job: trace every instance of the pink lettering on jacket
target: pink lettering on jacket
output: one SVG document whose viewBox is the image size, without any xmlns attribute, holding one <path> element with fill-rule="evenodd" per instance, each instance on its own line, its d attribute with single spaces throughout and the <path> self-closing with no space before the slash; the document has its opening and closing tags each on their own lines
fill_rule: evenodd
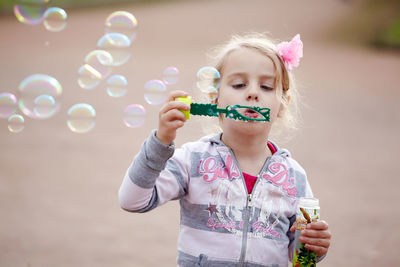
<svg viewBox="0 0 400 267">
<path fill-rule="evenodd" d="M 212 218 L 210 217 L 207 222 L 207 227 L 211 228 L 213 230 L 220 228 L 224 228 L 231 231 L 235 229 L 236 229 L 236 223 L 234 221 L 226 222 L 217 222 Z"/>
<path fill-rule="evenodd" d="M 244 221 L 240 221 L 238 226 L 236 222 L 232 221 L 226 222 L 216 221 L 211 217 L 210 217 L 207 222 L 206 226 L 210 228 L 214 231 L 217 229 L 225 229 L 229 231 L 237 230 L 238 229 L 243 230 Z M 264 226 L 262 222 L 258 221 L 257 221 L 252 224 L 253 232 L 256 233 L 261 233 L 265 235 L 263 236 L 272 236 L 280 238 L 282 234 L 274 230 L 269 226 L 269 227 Z"/>
<path fill-rule="evenodd" d="M 238 168 L 233 162 L 232 158 L 229 154 L 226 158 L 225 163 L 226 167 L 223 167 L 222 161 L 221 163 L 214 157 L 210 157 L 200 161 L 199 168 L 199 173 L 203 175 L 204 182 L 212 182 L 218 179 L 227 179 L 232 180 L 240 177 Z"/>
<path fill-rule="evenodd" d="M 252 225 L 254 232 L 261 232 L 267 235 L 271 235 L 277 237 L 281 237 L 281 233 L 278 232 L 274 230 L 270 227 L 266 227 L 262 225 L 262 222 L 258 221 L 252 224 Z"/>
<path fill-rule="evenodd" d="M 268 172 L 262 175 L 262 177 L 273 183 L 275 185 L 282 188 L 282 190 L 286 191 L 289 196 L 296 197 L 296 186 L 293 184 L 294 180 L 289 178 L 289 172 L 284 164 L 277 162 L 273 162 L 275 163 L 270 164 L 268 168 Z"/>
</svg>

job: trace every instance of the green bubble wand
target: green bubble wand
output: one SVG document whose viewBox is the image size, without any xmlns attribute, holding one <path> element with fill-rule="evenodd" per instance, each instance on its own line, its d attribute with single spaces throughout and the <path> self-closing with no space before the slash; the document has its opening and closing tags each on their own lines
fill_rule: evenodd
<svg viewBox="0 0 400 267">
<path fill-rule="evenodd" d="M 185 115 L 186 119 L 190 119 L 190 114 L 195 115 L 217 117 L 221 114 L 225 114 L 226 117 L 237 120 L 248 121 L 270 121 L 270 109 L 268 108 L 253 107 L 240 105 L 229 105 L 225 108 L 218 108 L 216 104 L 210 104 L 192 103 L 192 99 L 189 95 L 188 97 L 178 97 L 176 100 L 184 103 L 190 106 L 190 110 L 180 110 Z M 252 117 L 247 116 L 242 114 L 239 110 L 244 110 L 249 111 L 246 113 L 252 116 Z M 253 117 L 253 114 L 257 114 L 257 113 L 261 115 L 261 118 Z"/>
</svg>

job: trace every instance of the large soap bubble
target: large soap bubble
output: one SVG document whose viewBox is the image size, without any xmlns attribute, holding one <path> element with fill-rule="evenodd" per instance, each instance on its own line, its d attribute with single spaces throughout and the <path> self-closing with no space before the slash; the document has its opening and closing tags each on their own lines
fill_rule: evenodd
<svg viewBox="0 0 400 267">
<path fill-rule="evenodd" d="M 91 105 L 84 103 L 80 103 L 72 106 L 67 112 L 68 116 L 67 126 L 68 126 L 70 130 L 76 133 L 86 133 L 93 129 L 95 125 L 95 120 L 96 114 L 95 110 Z"/>
<path fill-rule="evenodd" d="M 112 66 L 120 66 L 127 62 L 131 55 L 130 49 L 131 43 L 130 39 L 126 36 L 122 34 L 118 33 L 109 33 L 102 36 L 98 41 L 97 46 L 101 49 L 106 51 L 110 53 L 113 59 Z"/>
<path fill-rule="evenodd" d="M 114 75 L 107 79 L 107 94 L 112 97 L 116 97 L 115 98 L 124 96 L 127 92 L 127 85 L 128 83 L 125 77 L 121 75 Z"/>
<path fill-rule="evenodd" d="M 207 93 L 211 91 L 218 90 L 220 83 L 220 75 L 219 71 L 215 68 L 213 67 L 207 66 L 199 69 L 198 73 L 197 71 L 197 76 L 198 80 L 196 84 L 199 89 L 203 92 Z"/>
<path fill-rule="evenodd" d="M 165 102 L 165 101 L 167 97 L 167 89 L 165 84 L 160 80 L 150 80 L 144 85 L 145 91 L 144 97 L 146 101 L 146 102 L 152 105 L 159 105 Z"/>
<path fill-rule="evenodd" d="M 105 32 L 108 33 L 118 33 L 122 34 L 126 36 L 132 41 L 136 38 L 136 29 L 138 25 L 137 19 L 130 13 L 125 11 L 116 11 L 109 15 L 106 20 L 105 25 Z"/>
<path fill-rule="evenodd" d="M 178 68 L 174 67 L 171 66 L 166 68 L 163 73 L 163 79 L 164 83 L 168 85 L 175 84 L 178 82 L 179 78 L 179 72 Z"/>
<path fill-rule="evenodd" d="M 15 1 L 14 9 L 14 13 L 18 21 L 25 24 L 30 25 L 37 25 L 41 23 L 43 21 L 44 17 L 44 13 L 46 12 L 48 5 L 47 5 L 50 0 L 19 0 Z"/>
<path fill-rule="evenodd" d="M 62 93 L 62 87 L 58 81 L 54 78 L 48 75 L 42 74 L 34 74 L 24 79 L 20 84 L 18 89 L 19 97 L 18 105 L 21 111 L 26 115 L 31 118 L 38 119 L 44 119 L 48 118 L 52 116 L 59 111 L 60 107 L 60 100 Z M 51 97 L 54 102 L 51 106 L 51 113 L 50 111 L 43 113 L 39 112 L 35 112 L 35 108 L 37 108 L 38 104 L 38 96 L 44 96 Z"/>
<path fill-rule="evenodd" d="M 48 9 L 47 9 L 43 16 L 44 16 L 44 25 L 47 30 L 54 32 L 58 32 L 63 30 L 66 26 L 67 13 L 62 9 L 57 7 L 52 7 Z"/>
<path fill-rule="evenodd" d="M 137 128 L 141 126 L 145 123 L 145 118 L 146 112 L 145 108 L 141 105 L 137 104 L 131 104 L 124 109 L 124 116 L 123 120 L 126 126 L 130 128 Z"/>
</svg>

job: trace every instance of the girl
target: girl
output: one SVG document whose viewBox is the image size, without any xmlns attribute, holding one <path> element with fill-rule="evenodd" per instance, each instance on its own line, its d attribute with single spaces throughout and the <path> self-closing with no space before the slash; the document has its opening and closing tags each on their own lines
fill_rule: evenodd
<svg viewBox="0 0 400 267">
<path fill-rule="evenodd" d="M 234 36 L 227 45 L 221 48 L 216 67 L 221 74 L 220 85 L 215 103 L 222 108 L 235 104 L 270 108 L 270 122 L 239 121 L 220 116 L 221 133 L 214 136 L 206 136 L 195 142 L 188 143 L 175 150 L 173 142 L 176 136 L 177 129 L 183 126 L 186 120 L 181 110 L 190 110 L 189 106 L 174 99 L 188 95 L 182 91 L 175 91 L 170 94 L 167 102 L 159 111 L 159 126 L 144 143 L 141 150 L 127 171 L 119 191 L 120 204 L 123 209 L 134 212 L 146 212 L 173 199 L 179 199 L 181 208 L 181 221 L 178 243 L 178 257 L 177 261 L 179 266 L 287 266 L 293 255 L 294 224 L 298 197 L 312 197 L 312 192 L 303 169 L 291 156 L 287 150 L 279 148 L 268 139 L 272 126 L 279 121 L 286 125 L 292 125 L 294 116 L 289 104 L 294 104 L 296 93 L 291 71 L 302 55 L 302 44 L 298 34 L 292 41 L 275 45 L 263 35 L 252 34 L 244 36 Z M 317 252 L 319 261 L 326 254 L 330 244 L 330 233 L 326 222 L 320 221 L 309 225 L 299 238 L 308 248 Z M 248 116 L 257 116 L 246 110 Z"/>
</svg>

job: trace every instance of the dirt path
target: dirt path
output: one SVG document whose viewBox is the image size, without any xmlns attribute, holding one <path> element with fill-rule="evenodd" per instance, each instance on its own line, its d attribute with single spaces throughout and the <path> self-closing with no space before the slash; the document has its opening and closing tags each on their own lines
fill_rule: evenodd
<svg viewBox="0 0 400 267">
<path fill-rule="evenodd" d="M 60 33 L 46 32 L 41 25 L 32 27 L 18 23 L 14 17 L 1 17 L 0 68 L 1 92 L 15 92 L 18 85 L 27 75 L 43 73 L 56 77 L 63 86 L 62 110 L 50 120 L 37 121 L 27 118 L 24 131 L 19 134 L 8 133 L 6 120 L 0 119 L 0 266 L 175 266 L 177 233 L 179 225 L 179 208 L 176 202 L 170 203 L 150 213 L 141 215 L 124 212 L 118 206 L 117 192 L 126 169 L 149 131 L 157 125 L 157 107 L 148 106 L 143 99 L 143 84 L 150 79 L 160 78 L 165 66 L 174 65 L 181 70 L 180 83 L 174 87 L 195 92 L 195 72 L 207 63 L 204 51 L 226 40 L 231 33 L 251 30 L 268 31 L 278 38 L 287 39 L 300 32 L 305 46 L 305 57 L 296 73 L 307 105 L 303 113 L 304 126 L 287 146 L 307 171 L 315 194 L 321 201 L 322 217 L 328 221 L 334 236 L 329 256 L 318 266 L 396 266 L 400 261 L 397 250 L 400 245 L 400 236 L 397 227 L 400 215 L 394 203 L 399 203 L 396 161 L 400 147 L 398 140 L 400 123 L 399 92 L 400 55 L 338 45 L 321 40 L 322 33 L 349 11 L 352 6 L 342 1 L 308 1 L 306 6 L 296 1 L 244 1 L 221 0 L 217 1 L 193 1 L 68 11 L 68 27 Z M 131 61 L 115 71 L 128 78 L 130 92 L 124 99 L 110 99 L 102 86 L 87 92 L 77 85 L 77 71 L 87 53 L 96 47 L 96 42 L 102 35 L 105 18 L 115 10 L 125 10 L 134 14 L 140 22 L 137 40 L 133 44 Z M 66 126 L 66 112 L 71 105 L 84 101 L 94 106 L 97 113 L 96 126 L 93 131 L 83 135 L 73 134 Z M 122 122 L 122 111 L 125 106 L 134 103 L 144 104 L 148 112 L 146 125 L 139 129 L 127 129 Z M 196 139 L 204 134 L 199 130 L 200 121 L 195 119 L 179 133 L 177 144 Z"/>
</svg>

